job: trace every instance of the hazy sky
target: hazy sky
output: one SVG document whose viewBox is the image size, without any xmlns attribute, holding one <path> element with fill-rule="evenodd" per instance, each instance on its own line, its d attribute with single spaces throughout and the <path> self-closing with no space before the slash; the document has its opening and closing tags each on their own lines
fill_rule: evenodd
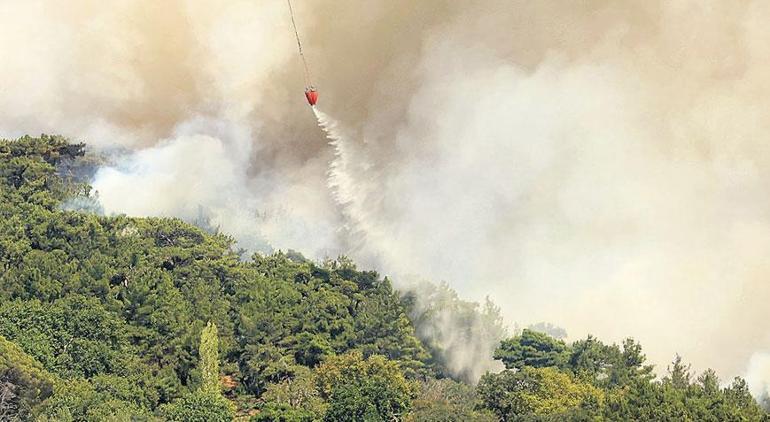
<svg viewBox="0 0 770 422">
<path fill-rule="evenodd" d="M 613 342 L 630 335 L 641 341 L 652 361 L 664 366 L 678 351 L 698 369 L 713 367 L 725 378 L 749 371 L 755 390 L 770 376 L 770 333 L 765 324 L 770 318 L 770 126 L 770 3 L 763 1 L 584 1 L 294 0 L 297 20 L 321 99 L 319 105 L 341 137 L 336 147 L 330 145 L 303 97 L 303 78 L 285 1 L 7 0 L 0 2 L 0 90 L 0 136 L 59 132 L 99 149 L 124 150 L 93 182 L 107 211 L 137 215 L 172 215 L 194 220 L 201 213 L 252 249 L 293 248 L 315 258 L 345 253 L 400 280 L 413 276 L 446 281 L 469 299 L 494 298 L 510 323 L 548 321 L 565 327 L 573 339 L 591 333 Z"/>
</svg>

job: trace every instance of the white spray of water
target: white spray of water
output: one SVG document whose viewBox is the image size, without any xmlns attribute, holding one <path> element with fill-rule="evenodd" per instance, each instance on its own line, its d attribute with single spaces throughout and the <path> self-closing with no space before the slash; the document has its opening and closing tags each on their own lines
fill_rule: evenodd
<svg viewBox="0 0 770 422">
<path fill-rule="evenodd" d="M 356 164 L 351 155 L 351 144 L 344 141 L 337 122 L 321 111 L 317 107 L 313 107 L 313 111 L 330 144 L 334 150 L 334 158 L 329 164 L 327 184 L 336 203 L 341 206 L 349 222 L 358 227 L 366 221 L 360 206 L 355 200 L 358 188 L 355 179 L 351 174 Z M 347 228 L 351 228 L 348 223 Z"/>
<path fill-rule="evenodd" d="M 338 121 L 317 108 L 313 107 L 319 126 L 323 130 L 334 153 L 333 159 L 329 162 L 327 172 L 327 186 L 334 200 L 344 217 L 342 228 L 346 233 L 345 238 L 350 242 L 345 249 L 347 253 L 356 253 L 357 257 L 368 262 L 382 261 L 372 256 L 366 257 L 362 255 L 366 253 L 364 247 L 368 244 L 377 244 L 387 237 L 388 233 L 383 231 L 376 223 L 376 204 L 370 201 L 371 193 L 378 191 L 377 180 L 373 173 L 374 166 L 365 150 L 366 141 L 352 141 L 353 137 L 345 131 Z"/>
<path fill-rule="evenodd" d="M 495 319 L 498 314 L 489 301 L 482 308 L 476 303 L 462 301 L 454 290 L 443 284 L 438 286 L 420 279 L 413 275 L 395 273 L 402 291 L 408 291 L 414 294 L 418 334 L 433 347 L 452 375 L 475 383 L 485 372 L 501 370 L 502 364 L 492 359 L 493 352 L 505 334 L 502 322 Z M 354 141 L 335 119 L 314 106 L 313 110 L 334 151 L 334 158 L 329 164 L 327 175 L 327 185 L 345 218 L 345 229 L 349 231 L 348 239 L 358 239 L 359 243 L 350 246 L 358 258 L 377 263 L 389 262 L 394 263 L 401 258 L 392 252 L 393 234 L 389 235 L 385 224 L 378 225 L 372 204 L 368 201 L 377 187 L 374 167 L 365 148 L 366 143 Z M 372 251 L 372 244 L 377 252 L 376 256 L 366 254 Z"/>
</svg>

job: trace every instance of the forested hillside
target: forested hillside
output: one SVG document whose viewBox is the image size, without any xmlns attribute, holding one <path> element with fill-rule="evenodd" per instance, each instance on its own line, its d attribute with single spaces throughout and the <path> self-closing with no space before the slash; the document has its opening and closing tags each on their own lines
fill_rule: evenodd
<svg viewBox="0 0 770 422">
<path fill-rule="evenodd" d="M 71 210 L 69 199 L 88 201 L 89 188 L 78 179 L 84 148 L 56 136 L 0 141 L 0 420 L 85 421 L 140 421 L 147 420 L 213 421 L 238 419 L 260 421 L 366 420 L 370 421 L 625 420 L 760 420 L 766 417 L 739 377 L 724 386 L 711 370 L 695 376 L 678 356 L 663 379 L 655 380 L 639 345 L 632 340 L 610 346 L 592 337 L 569 344 L 533 330 L 525 330 L 502 342 L 494 355 L 507 369 L 484 375 L 476 386 L 449 363 L 441 342 L 431 335 L 431 316 L 441 309 L 416 306 L 414 294 L 402 294 L 376 272 L 360 270 L 347 258 L 315 263 L 294 252 L 245 257 L 228 235 L 210 233 L 175 219 L 111 217 Z M 504 333 L 493 307 L 464 307 L 465 312 L 480 314 L 491 333 Z M 462 303 L 455 295 L 438 306 L 451 307 Z"/>
</svg>

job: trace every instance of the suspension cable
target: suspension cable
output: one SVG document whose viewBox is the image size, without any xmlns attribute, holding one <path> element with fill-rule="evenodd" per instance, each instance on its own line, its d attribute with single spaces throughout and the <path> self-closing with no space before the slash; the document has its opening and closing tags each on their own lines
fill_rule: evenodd
<svg viewBox="0 0 770 422">
<path fill-rule="evenodd" d="M 302 47 L 301 41 L 299 36 L 292 6 L 291 0 L 287 0 L 288 5 L 291 17 L 291 20 L 297 42 L 299 52 L 304 68 L 306 88 L 312 88 L 312 83 L 309 69 Z"/>
</svg>

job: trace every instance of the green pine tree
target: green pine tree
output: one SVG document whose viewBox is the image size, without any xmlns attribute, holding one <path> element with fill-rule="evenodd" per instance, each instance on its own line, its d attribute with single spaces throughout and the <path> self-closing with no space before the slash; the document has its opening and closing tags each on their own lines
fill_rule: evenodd
<svg viewBox="0 0 770 422">
<path fill-rule="evenodd" d="M 220 394 L 219 366 L 218 345 L 218 333 L 216 325 L 209 321 L 207 325 L 202 331 L 199 351 L 200 361 L 200 368 L 202 376 L 202 382 L 201 389 L 205 392 Z"/>
</svg>

